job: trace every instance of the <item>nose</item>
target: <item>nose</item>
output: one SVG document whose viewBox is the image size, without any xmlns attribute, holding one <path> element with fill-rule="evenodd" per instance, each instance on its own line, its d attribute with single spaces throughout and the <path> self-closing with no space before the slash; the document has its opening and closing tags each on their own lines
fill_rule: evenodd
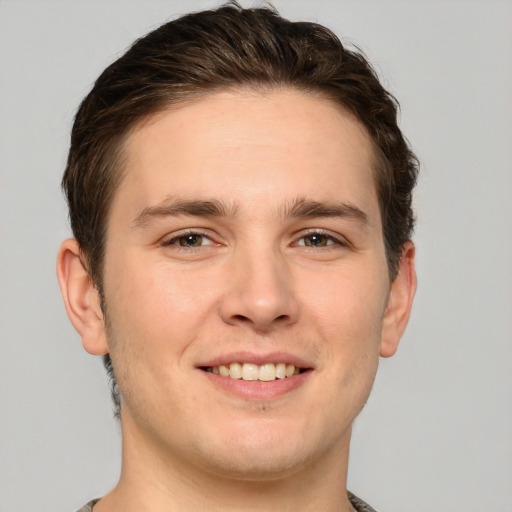
<svg viewBox="0 0 512 512">
<path fill-rule="evenodd" d="M 224 322 L 231 325 L 249 328 L 260 333 L 266 333 L 278 327 L 283 327 L 296 323 L 299 313 L 299 306 L 294 291 L 294 283 L 289 269 L 283 257 L 275 254 L 264 254 L 256 254 L 240 256 L 237 261 L 233 262 L 231 275 L 227 293 L 223 296 L 220 307 L 220 313 Z"/>
</svg>

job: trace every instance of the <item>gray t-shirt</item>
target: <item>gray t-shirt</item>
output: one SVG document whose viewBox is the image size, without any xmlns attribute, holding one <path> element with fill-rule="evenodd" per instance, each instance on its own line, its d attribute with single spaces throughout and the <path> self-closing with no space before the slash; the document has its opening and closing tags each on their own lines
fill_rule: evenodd
<svg viewBox="0 0 512 512">
<path fill-rule="evenodd" d="M 348 491 L 348 497 L 350 502 L 357 512 L 377 512 L 373 508 L 363 501 Z M 100 500 L 98 499 L 91 501 L 76 512 L 93 512 L 93 506 Z"/>
</svg>

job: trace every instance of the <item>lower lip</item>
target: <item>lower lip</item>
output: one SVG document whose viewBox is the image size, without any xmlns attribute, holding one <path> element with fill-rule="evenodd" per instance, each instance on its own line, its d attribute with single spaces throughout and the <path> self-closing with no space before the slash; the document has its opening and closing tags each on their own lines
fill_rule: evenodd
<svg viewBox="0 0 512 512">
<path fill-rule="evenodd" d="M 215 386 L 227 392 L 245 399 L 254 401 L 269 400 L 281 397 L 303 385 L 312 374 L 311 370 L 289 377 L 282 379 L 276 379 L 272 381 L 246 381 L 242 379 L 233 379 L 229 377 L 225 377 L 201 370 L 198 370 Z"/>
</svg>

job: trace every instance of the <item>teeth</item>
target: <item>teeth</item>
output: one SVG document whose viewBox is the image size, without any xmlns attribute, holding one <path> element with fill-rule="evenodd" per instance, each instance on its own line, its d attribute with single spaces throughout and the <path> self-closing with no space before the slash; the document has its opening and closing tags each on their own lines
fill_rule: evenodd
<svg viewBox="0 0 512 512">
<path fill-rule="evenodd" d="M 294 375 L 295 369 L 294 365 L 287 365 L 285 375 L 287 376 L 285 377 L 290 377 Z"/>
<path fill-rule="evenodd" d="M 219 373 L 224 377 L 229 377 L 230 375 L 230 369 L 228 368 L 224 365 L 220 365 L 219 368 Z"/>
<path fill-rule="evenodd" d="M 238 379 L 242 378 L 242 366 L 238 363 L 231 363 L 230 366 L 229 371 L 230 375 L 229 376 L 234 379 Z"/>
<path fill-rule="evenodd" d="M 258 380 L 259 378 L 259 369 L 258 365 L 252 364 L 244 363 L 242 369 L 242 379 L 247 381 L 251 381 Z"/>
<path fill-rule="evenodd" d="M 258 365 L 250 363 L 232 363 L 229 365 L 222 365 L 205 368 L 208 372 L 225 377 L 229 377 L 233 379 L 242 379 L 248 381 L 272 381 L 276 379 L 280 379 L 289 378 L 300 373 L 300 369 L 291 364 L 279 363 L 267 363 L 262 365 Z"/>
<path fill-rule="evenodd" d="M 284 379 L 286 376 L 286 364 L 282 363 L 280 363 L 276 365 L 276 377 L 279 379 Z"/>
<path fill-rule="evenodd" d="M 276 369 L 274 364 L 270 363 L 269 363 L 259 367 L 259 380 L 264 381 L 272 381 L 276 379 Z"/>
</svg>

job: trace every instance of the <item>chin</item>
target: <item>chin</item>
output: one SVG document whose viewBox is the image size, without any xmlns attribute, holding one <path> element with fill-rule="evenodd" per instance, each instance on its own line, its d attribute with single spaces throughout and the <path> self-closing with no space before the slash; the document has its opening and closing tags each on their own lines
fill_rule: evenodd
<svg viewBox="0 0 512 512">
<path fill-rule="evenodd" d="M 242 481 L 253 482 L 273 480 L 278 480 L 286 477 L 298 472 L 307 465 L 308 458 L 302 453 L 280 453 L 276 455 L 275 453 L 262 453 L 260 450 L 257 454 L 251 450 L 244 451 L 240 450 L 237 454 L 230 453 L 228 457 L 217 454 L 214 455 L 210 454 L 207 458 L 210 471 L 218 476 L 222 476 L 230 479 Z"/>
<path fill-rule="evenodd" d="M 299 471 L 309 464 L 313 463 L 315 459 L 328 449 L 323 443 L 314 443 L 310 437 L 310 446 L 304 445 L 304 435 L 298 431 L 293 432 L 282 425 L 259 425 L 259 429 L 253 424 L 250 429 L 229 429 L 222 437 L 210 438 L 211 443 L 204 441 L 195 446 L 201 452 L 197 454 L 210 468 L 213 473 L 242 481 L 259 481 L 283 478 Z"/>
</svg>

